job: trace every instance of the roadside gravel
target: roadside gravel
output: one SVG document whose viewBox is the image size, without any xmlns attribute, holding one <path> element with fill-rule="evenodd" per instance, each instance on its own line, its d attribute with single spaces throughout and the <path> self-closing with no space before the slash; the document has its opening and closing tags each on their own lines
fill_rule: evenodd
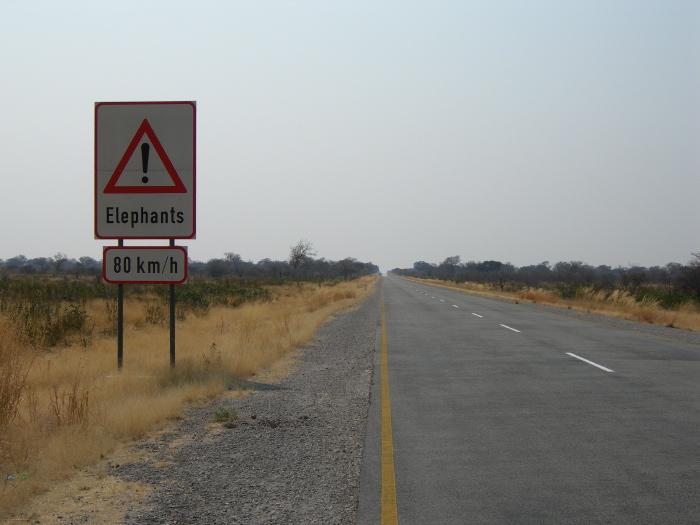
<svg viewBox="0 0 700 525">
<path fill-rule="evenodd" d="M 314 342 L 300 352 L 296 370 L 285 378 L 271 384 L 253 383 L 257 390 L 245 398 L 220 400 L 207 407 L 189 410 L 173 432 L 163 434 L 138 446 L 146 453 L 143 460 L 114 466 L 110 473 L 125 481 L 143 483 L 155 489 L 141 504 L 129 509 L 125 520 L 127 525 L 148 524 L 354 524 L 358 501 L 360 468 L 369 401 L 380 293 L 375 292 L 356 309 L 342 313 L 321 328 Z M 212 406 L 235 410 L 239 419 L 226 427 L 211 424 Z"/>
</svg>

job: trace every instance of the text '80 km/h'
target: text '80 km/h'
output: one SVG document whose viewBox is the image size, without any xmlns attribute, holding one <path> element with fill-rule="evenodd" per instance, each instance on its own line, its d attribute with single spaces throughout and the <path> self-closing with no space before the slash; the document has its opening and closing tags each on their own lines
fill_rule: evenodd
<svg viewBox="0 0 700 525">
<path fill-rule="evenodd" d="M 172 247 L 105 247 L 103 257 L 103 274 L 106 282 L 114 284 L 142 283 L 159 284 L 177 284 L 184 283 L 187 278 L 187 255 L 186 248 L 181 246 Z"/>
</svg>

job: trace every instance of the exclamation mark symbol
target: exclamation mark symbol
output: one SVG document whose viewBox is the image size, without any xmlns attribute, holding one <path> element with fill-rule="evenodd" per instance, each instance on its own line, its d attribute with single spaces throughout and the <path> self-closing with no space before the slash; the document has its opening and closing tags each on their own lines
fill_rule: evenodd
<svg viewBox="0 0 700 525">
<path fill-rule="evenodd" d="M 148 143 L 144 143 L 141 145 L 142 163 L 143 173 L 148 173 L 148 162 L 150 149 L 150 145 Z M 149 179 L 147 176 L 143 176 L 141 180 L 144 184 L 148 183 Z"/>
</svg>

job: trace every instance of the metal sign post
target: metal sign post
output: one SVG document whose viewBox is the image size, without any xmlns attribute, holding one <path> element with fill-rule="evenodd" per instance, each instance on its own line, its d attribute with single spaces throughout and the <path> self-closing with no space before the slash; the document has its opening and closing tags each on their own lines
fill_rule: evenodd
<svg viewBox="0 0 700 525">
<path fill-rule="evenodd" d="M 118 295 L 117 318 L 117 344 L 118 348 L 117 352 L 118 370 L 122 371 L 123 365 L 123 301 L 124 297 L 123 290 L 123 284 L 119 283 L 118 286 Z M 118 244 L 121 248 L 123 245 L 123 240 L 119 239 Z"/>
<path fill-rule="evenodd" d="M 95 104 L 95 169 L 94 184 L 95 206 L 94 227 L 95 237 L 101 239 L 118 239 L 118 246 L 105 248 L 103 254 L 103 278 L 107 283 L 118 283 L 118 369 L 123 367 L 123 284 L 134 283 L 170 284 L 170 365 L 175 366 L 175 285 L 187 282 L 187 253 L 184 247 L 175 246 L 175 239 L 193 239 L 196 231 L 196 102 L 103 102 Z M 123 239 L 169 239 L 168 247 L 124 247 Z"/>
<path fill-rule="evenodd" d="M 175 368 L 175 325 L 176 321 L 175 302 L 175 284 L 170 284 L 169 296 L 170 308 L 170 364 L 171 368 Z M 170 246 L 174 248 L 174 239 L 170 239 Z"/>
</svg>

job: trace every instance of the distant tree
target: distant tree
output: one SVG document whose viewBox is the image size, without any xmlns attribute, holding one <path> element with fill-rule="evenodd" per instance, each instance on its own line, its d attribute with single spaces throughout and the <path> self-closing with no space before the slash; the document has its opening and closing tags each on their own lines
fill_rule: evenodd
<svg viewBox="0 0 700 525">
<path fill-rule="evenodd" d="M 28 261 L 25 265 L 31 266 L 38 272 L 43 274 L 47 273 L 53 264 L 53 259 L 45 257 L 38 257 L 40 258 L 35 258 Z"/>
<path fill-rule="evenodd" d="M 639 288 L 647 279 L 647 269 L 643 267 L 635 266 L 631 266 L 628 270 L 628 276 L 630 284 L 634 288 Z"/>
<path fill-rule="evenodd" d="M 628 268 L 619 266 L 614 269 L 614 273 L 619 277 L 620 284 L 624 287 L 628 287 L 630 283 L 629 273 Z"/>
<path fill-rule="evenodd" d="M 424 261 L 418 261 L 413 264 L 413 268 L 419 276 L 428 277 L 432 277 L 436 269 L 435 265 L 428 263 Z"/>
<path fill-rule="evenodd" d="M 246 270 L 249 265 L 243 261 L 240 255 L 236 253 L 230 252 L 225 253 L 225 259 L 230 267 L 232 272 L 239 276 L 239 279 L 242 284 Z"/>
<path fill-rule="evenodd" d="M 301 239 L 296 245 L 290 247 L 289 264 L 292 269 L 292 277 L 296 277 L 296 272 L 298 267 L 316 254 L 314 250 L 311 242 L 305 239 Z"/>
<path fill-rule="evenodd" d="M 453 280 L 456 268 L 460 265 L 461 259 L 459 255 L 447 257 L 440 265 L 439 268 L 442 272 L 446 274 L 447 279 Z"/>
<path fill-rule="evenodd" d="M 679 263 L 669 263 L 663 267 L 665 269 L 667 281 L 666 284 L 671 285 L 676 282 L 679 277 L 682 273 L 683 266 Z"/>
<path fill-rule="evenodd" d="M 68 260 L 68 256 L 61 252 L 57 252 L 53 257 L 55 269 L 56 273 L 60 273 L 62 269 L 66 264 Z"/>
<path fill-rule="evenodd" d="M 338 262 L 338 267 L 339 265 L 340 272 L 343 277 L 346 282 L 349 276 L 354 272 L 354 266 L 357 261 L 356 258 L 348 257 Z"/>
<path fill-rule="evenodd" d="M 193 277 L 196 276 L 200 276 L 205 273 L 206 263 L 199 261 L 194 260 L 188 257 L 188 262 L 187 269 L 188 275 Z"/>
<path fill-rule="evenodd" d="M 251 260 L 244 263 L 241 269 L 244 275 L 248 278 L 257 278 L 264 275 L 264 269 L 256 264 Z M 238 275 L 241 280 L 243 278 L 241 274 Z"/>
<path fill-rule="evenodd" d="M 205 272 L 209 277 L 224 277 L 230 273 L 229 266 L 227 261 L 223 259 L 211 259 L 206 263 Z"/>
<path fill-rule="evenodd" d="M 552 273 L 549 261 L 544 261 L 536 265 L 531 265 L 520 267 L 517 271 L 517 279 L 522 283 L 529 286 L 537 286 L 543 283 L 550 282 L 552 279 Z"/>
<path fill-rule="evenodd" d="M 267 275 L 273 278 L 282 278 L 283 267 L 285 263 L 283 264 L 278 261 L 274 261 L 268 258 L 258 261 L 257 266 L 261 269 L 262 273 Z"/>
<path fill-rule="evenodd" d="M 693 258 L 687 265 L 682 268 L 678 281 L 679 287 L 683 290 L 693 292 L 696 296 L 700 297 L 700 253 L 692 253 Z"/>
<path fill-rule="evenodd" d="M 617 277 L 613 270 L 611 266 L 607 265 L 600 265 L 595 268 L 595 274 L 598 285 L 604 288 L 610 289 L 614 287 Z"/>
<path fill-rule="evenodd" d="M 476 266 L 477 271 L 484 272 L 496 272 L 502 269 L 503 264 L 499 261 L 487 260 L 489 261 L 484 261 L 480 263 Z"/>
<path fill-rule="evenodd" d="M 314 260 L 313 265 L 313 269 L 312 276 L 316 274 L 323 279 L 324 279 L 330 276 L 332 271 L 332 262 L 322 257 Z"/>
<path fill-rule="evenodd" d="M 27 257 L 23 255 L 18 255 L 5 261 L 5 268 L 8 270 L 17 270 L 26 264 L 28 261 Z"/>
<path fill-rule="evenodd" d="M 99 268 L 101 264 L 100 262 L 88 256 L 83 256 L 78 259 L 80 264 L 81 264 L 86 267 L 95 267 Z"/>
<path fill-rule="evenodd" d="M 98 261 L 90 257 L 84 256 L 85 257 L 80 257 L 76 265 L 76 272 L 88 275 L 99 275 L 101 272 L 101 263 Z"/>
<path fill-rule="evenodd" d="M 238 262 L 242 261 L 242 259 L 240 255 L 236 253 L 230 252 L 226 252 L 225 255 L 225 259 L 229 264 L 234 265 Z"/>
<path fill-rule="evenodd" d="M 560 261 L 554 265 L 554 270 L 556 273 L 558 281 L 573 285 L 588 284 L 592 284 L 595 276 L 595 269 L 591 266 L 581 261 L 572 261 L 568 262 Z"/>
<path fill-rule="evenodd" d="M 30 264 L 26 264 L 19 268 L 19 273 L 26 274 L 35 274 L 36 272 L 36 268 Z"/>
<path fill-rule="evenodd" d="M 304 277 L 305 278 L 313 277 L 316 265 L 315 264 L 315 260 L 312 256 L 308 256 L 304 259 L 303 259 L 299 268 L 301 269 Z"/>
</svg>

